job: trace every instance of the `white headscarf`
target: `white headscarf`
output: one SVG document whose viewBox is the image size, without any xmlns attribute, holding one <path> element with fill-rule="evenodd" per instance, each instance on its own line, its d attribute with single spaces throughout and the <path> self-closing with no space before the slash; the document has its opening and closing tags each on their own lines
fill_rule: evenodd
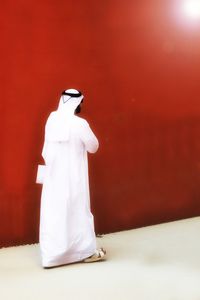
<svg viewBox="0 0 200 300">
<path fill-rule="evenodd" d="M 66 115 L 73 115 L 75 110 L 77 107 L 81 102 L 83 98 L 83 97 L 82 93 L 80 97 L 76 97 L 76 95 L 80 94 L 80 92 L 74 89 L 69 89 L 64 92 L 67 93 L 72 94 L 69 96 L 67 95 L 63 95 L 61 96 L 59 104 L 58 109 L 59 112 L 63 112 Z M 74 93 L 75 97 L 72 96 Z"/>
<path fill-rule="evenodd" d="M 77 96 L 73 97 L 73 93 L 75 95 L 80 94 L 80 92 L 74 89 L 69 89 L 65 91 L 65 93 L 69 93 L 72 95 L 61 95 L 58 108 L 57 111 L 53 112 L 49 117 L 46 124 L 45 133 L 45 139 L 46 141 L 55 142 L 62 142 L 67 141 L 69 140 L 69 136 L 71 121 L 74 116 L 75 109 L 76 109 L 83 99 L 84 98 L 82 94 L 78 97 Z"/>
</svg>

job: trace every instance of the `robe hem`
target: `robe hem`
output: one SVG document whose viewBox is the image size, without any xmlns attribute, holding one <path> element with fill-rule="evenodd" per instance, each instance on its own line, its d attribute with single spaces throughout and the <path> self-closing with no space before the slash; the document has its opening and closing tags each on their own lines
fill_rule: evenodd
<svg viewBox="0 0 200 300">
<path fill-rule="evenodd" d="M 72 256 L 67 256 L 65 260 L 62 256 L 62 259 L 57 258 L 54 262 L 50 262 L 51 260 L 50 258 L 48 263 L 47 261 L 48 261 L 47 259 L 45 263 L 43 260 L 42 265 L 43 268 L 54 267 L 63 265 L 72 264 L 70 263 L 80 262 L 94 254 L 96 249 L 95 249 L 91 251 L 83 254 L 78 253 L 76 254 L 70 255 Z"/>
</svg>

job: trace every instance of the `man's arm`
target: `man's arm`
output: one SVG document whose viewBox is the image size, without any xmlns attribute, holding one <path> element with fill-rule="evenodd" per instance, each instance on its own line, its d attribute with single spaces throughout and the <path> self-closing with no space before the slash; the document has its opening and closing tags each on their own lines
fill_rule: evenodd
<svg viewBox="0 0 200 300">
<path fill-rule="evenodd" d="M 83 120 L 85 121 L 81 124 L 81 139 L 85 146 L 86 150 L 90 153 L 94 153 L 98 150 L 99 146 L 99 144 L 98 140 L 93 132 L 90 127 L 87 121 Z"/>
</svg>

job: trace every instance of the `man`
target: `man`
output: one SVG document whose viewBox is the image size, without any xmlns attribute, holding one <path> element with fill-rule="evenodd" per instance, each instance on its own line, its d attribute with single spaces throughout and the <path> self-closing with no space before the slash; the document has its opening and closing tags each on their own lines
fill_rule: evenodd
<svg viewBox="0 0 200 300">
<path fill-rule="evenodd" d="M 75 115 L 80 112 L 83 99 L 82 93 L 74 89 L 69 89 L 62 93 L 57 111 L 51 113 L 47 121 L 45 129 L 45 140 L 42 155 L 45 161 L 46 169 L 42 192 L 41 203 L 40 228 L 40 243 L 42 262 L 43 267 L 47 268 L 80 261 L 89 262 L 100 260 L 105 256 L 105 249 L 96 250 L 96 240 L 94 228 L 93 216 L 90 209 L 87 152 L 95 153 L 99 146 L 98 141 L 86 120 Z"/>
</svg>

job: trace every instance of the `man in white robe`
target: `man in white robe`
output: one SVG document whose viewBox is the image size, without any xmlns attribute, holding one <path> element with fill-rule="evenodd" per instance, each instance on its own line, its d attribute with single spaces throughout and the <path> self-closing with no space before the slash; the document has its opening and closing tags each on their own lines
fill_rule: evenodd
<svg viewBox="0 0 200 300">
<path fill-rule="evenodd" d="M 87 152 L 95 153 L 99 146 L 98 141 L 86 120 L 75 115 L 74 112 L 78 113 L 84 96 L 78 90 L 70 89 L 62 93 L 57 111 L 51 113 L 47 121 L 45 128 L 45 140 L 42 155 L 44 159 L 46 167 L 46 171 L 43 183 L 41 202 L 40 223 L 40 245 L 42 261 L 42 266 L 46 268 L 81 261 L 87 262 L 96 261 L 103 258 L 106 251 L 102 249 L 96 250 L 96 237 L 95 237 L 93 216 L 90 210 L 90 204 L 88 174 L 88 169 Z"/>
</svg>

